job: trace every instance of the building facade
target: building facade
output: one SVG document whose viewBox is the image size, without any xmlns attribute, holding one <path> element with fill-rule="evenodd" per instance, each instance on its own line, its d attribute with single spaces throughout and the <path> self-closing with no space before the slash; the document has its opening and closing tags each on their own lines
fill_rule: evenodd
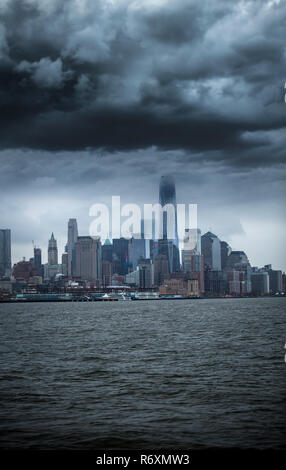
<svg viewBox="0 0 286 470">
<path fill-rule="evenodd" d="M 265 272 L 253 272 L 251 273 L 251 277 L 252 293 L 255 295 L 262 295 L 269 294 L 269 277 L 268 272 L 264 271 Z"/>
<path fill-rule="evenodd" d="M 244 273 L 245 293 L 250 293 L 252 289 L 251 286 L 251 266 L 247 256 L 244 251 L 231 251 L 227 259 L 227 262 L 225 270 L 228 271 L 240 271 Z"/>
<path fill-rule="evenodd" d="M 228 258 L 232 250 L 231 249 L 227 242 L 223 241 L 220 242 L 221 248 L 221 269 L 224 270 L 225 270 L 227 266 Z"/>
<path fill-rule="evenodd" d="M 129 258 L 130 262 L 132 265 L 132 269 L 134 272 L 137 268 L 138 264 L 138 260 L 141 258 L 145 258 L 146 256 L 146 242 L 144 238 L 131 238 L 129 242 Z"/>
<path fill-rule="evenodd" d="M 48 265 L 58 265 L 58 255 L 57 242 L 55 238 L 53 232 L 52 234 L 48 244 Z"/>
<path fill-rule="evenodd" d="M 149 259 L 140 258 L 138 261 L 139 279 L 139 287 L 143 289 L 151 288 L 154 284 L 154 273 L 152 261 Z"/>
<path fill-rule="evenodd" d="M 62 255 L 62 273 L 66 278 L 68 275 L 68 253 L 66 252 L 65 251 Z"/>
<path fill-rule="evenodd" d="M 11 233 L 10 229 L 0 229 L 0 277 L 9 276 L 7 277 L 11 276 Z"/>
<path fill-rule="evenodd" d="M 78 236 L 78 231 L 77 222 L 75 218 L 71 218 L 68 222 L 68 240 L 67 244 L 68 262 L 68 275 L 71 279 L 73 276 L 73 272 L 75 268 L 75 244 L 77 240 Z"/>
<path fill-rule="evenodd" d="M 101 273 L 101 243 L 99 238 L 88 236 L 79 236 L 75 245 L 75 254 L 76 258 L 75 273 L 75 277 L 82 280 L 96 282 L 94 281 L 99 281 L 101 283 L 102 274 Z"/>
<path fill-rule="evenodd" d="M 217 236 L 210 232 L 205 233 L 201 238 L 201 247 L 202 253 L 204 257 L 204 262 L 207 268 L 216 271 L 221 271 L 221 246 L 220 241 Z"/>
<path fill-rule="evenodd" d="M 103 261 L 102 262 L 102 286 L 105 287 L 111 286 L 112 282 L 112 262 L 108 261 L 109 260 L 105 260 Z"/>
<path fill-rule="evenodd" d="M 119 239 L 113 239 L 113 272 L 114 274 L 125 275 L 128 273 L 129 261 L 129 240 L 122 237 Z"/>
<path fill-rule="evenodd" d="M 39 248 L 34 247 L 34 265 L 37 270 L 39 276 L 43 276 L 42 261 L 41 253 L 41 249 Z"/>
</svg>

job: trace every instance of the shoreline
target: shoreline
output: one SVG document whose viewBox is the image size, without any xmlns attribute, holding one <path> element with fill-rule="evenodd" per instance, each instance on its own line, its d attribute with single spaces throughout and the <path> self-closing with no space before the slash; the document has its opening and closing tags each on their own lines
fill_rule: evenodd
<svg viewBox="0 0 286 470">
<path fill-rule="evenodd" d="M 251 296 L 219 297 L 216 296 L 212 297 L 166 297 L 144 298 L 133 298 L 123 299 L 114 297 L 108 298 L 99 298 L 81 299 L 83 298 L 75 299 L 77 298 L 69 299 L 30 299 L 18 299 L 0 300 L 0 304 L 9 303 L 7 304 L 30 303 L 46 303 L 50 302 L 55 303 L 75 303 L 106 302 L 111 302 L 118 301 L 122 302 L 129 301 L 157 301 L 164 300 L 168 301 L 177 300 L 219 300 L 226 299 L 224 300 L 243 299 L 255 299 L 259 298 L 261 299 L 286 298 L 286 295 L 275 295 L 271 296 Z"/>
</svg>

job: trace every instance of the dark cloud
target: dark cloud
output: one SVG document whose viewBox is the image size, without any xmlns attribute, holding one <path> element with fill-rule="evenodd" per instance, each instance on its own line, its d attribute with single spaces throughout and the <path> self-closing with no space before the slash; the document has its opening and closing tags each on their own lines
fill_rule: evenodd
<svg viewBox="0 0 286 470">
<path fill-rule="evenodd" d="M 280 92 L 278 103 L 273 90 L 283 86 L 285 66 L 284 41 L 285 5 L 277 0 L 272 2 L 198 2 L 187 0 L 181 2 L 83 1 L 6 0 L 2 8 L 2 23 L 0 31 L 0 77 L 1 125 L 0 136 L 2 149 L 19 147 L 55 150 L 65 149 L 104 148 L 108 150 L 147 148 L 153 145 L 163 149 L 214 150 L 241 152 L 256 145 L 255 138 L 246 142 L 244 132 L 270 131 L 285 128 L 285 106 Z M 264 105 L 268 106 L 267 115 L 263 110 Z"/>
</svg>

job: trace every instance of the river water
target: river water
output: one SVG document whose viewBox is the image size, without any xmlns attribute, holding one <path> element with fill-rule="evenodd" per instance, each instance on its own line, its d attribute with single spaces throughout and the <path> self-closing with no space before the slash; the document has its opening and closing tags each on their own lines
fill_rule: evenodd
<svg viewBox="0 0 286 470">
<path fill-rule="evenodd" d="M 286 442 L 286 365 L 284 361 L 286 336 L 286 298 L 246 299 L 180 300 L 112 302 L 0 304 L 0 449 L 135 449 L 154 448 L 203 449 L 211 447 L 268 448 L 283 448 Z"/>
</svg>

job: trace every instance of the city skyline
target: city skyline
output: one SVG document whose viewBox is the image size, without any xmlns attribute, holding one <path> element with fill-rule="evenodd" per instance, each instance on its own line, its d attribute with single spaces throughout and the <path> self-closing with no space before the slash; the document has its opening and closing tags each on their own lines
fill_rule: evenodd
<svg viewBox="0 0 286 470">
<path fill-rule="evenodd" d="M 69 219 L 68 230 L 66 226 L 67 222 L 65 219 L 60 223 L 65 225 L 64 230 L 61 229 L 59 236 L 56 231 L 57 230 L 51 228 L 49 235 L 47 232 L 47 238 L 45 239 L 37 240 L 36 234 L 31 234 L 31 242 L 26 244 L 23 251 L 23 246 L 21 246 L 17 249 L 17 244 L 13 244 L 13 229 L 11 234 L 12 240 L 11 244 L 12 252 L 12 265 L 25 258 L 27 260 L 32 257 L 33 247 L 36 246 L 42 249 L 42 259 L 45 264 L 48 260 L 48 247 L 50 235 L 56 233 L 55 237 L 57 242 L 59 257 L 66 251 L 65 249 L 69 242 L 69 236 L 74 239 L 73 244 L 75 241 L 75 234 L 81 236 L 85 236 L 89 235 L 89 230 L 88 225 L 90 224 L 91 218 L 87 215 L 85 223 L 86 231 L 83 230 L 78 222 L 78 217 L 74 215 Z M 286 270 L 286 259 L 284 263 L 282 255 L 279 263 L 273 263 L 266 251 L 262 262 L 253 262 L 257 257 L 253 256 L 244 246 L 239 245 L 239 241 L 233 245 L 229 240 L 232 238 L 225 237 L 216 231 L 216 235 L 219 239 L 227 242 L 231 246 L 233 250 L 244 250 L 248 255 L 252 266 L 263 266 L 270 263 L 277 269 L 284 271 Z M 201 231 L 203 235 L 210 231 L 215 231 L 209 226 L 205 225 L 205 230 L 201 230 L 200 226 L 198 227 Z M 156 204 L 160 198 L 160 185 L 159 187 L 159 197 L 157 196 L 157 200 L 151 202 Z M 200 212 L 198 207 L 198 220 L 200 220 Z M 183 243 L 180 243 L 180 253 L 183 247 Z M 20 251 L 21 249 L 23 254 L 19 256 Z M 127 217 L 120 217 L 124 220 Z M 284 254 L 286 252 L 281 252 L 280 255 Z M 74 224 L 75 228 L 72 228 Z M 112 240 L 111 235 L 110 238 Z"/>
<path fill-rule="evenodd" d="M 41 250 L 43 263 L 48 263 L 48 250 L 49 234 L 47 230 L 47 238 L 40 241 L 32 239 L 30 243 L 25 244 L 23 250 L 23 245 L 18 246 L 13 243 L 13 231 L 11 231 L 11 258 L 12 266 L 19 261 L 25 258 L 27 260 L 33 256 L 34 245 Z M 280 261 L 278 257 L 278 262 L 273 262 L 269 255 L 265 254 L 263 258 L 256 257 L 244 247 L 238 244 L 232 245 L 229 240 L 217 233 L 218 238 L 223 241 L 225 241 L 231 246 L 234 251 L 238 250 L 242 250 L 247 252 L 252 266 L 264 266 L 270 263 L 277 269 L 281 269 L 285 273 L 286 269 L 284 260 L 282 256 Z M 65 248 L 67 244 L 67 237 L 62 231 L 60 236 L 54 235 L 57 241 L 59 256 L 65 253 Z M 88 230 L 86 233 L 79 229 L 79 236 L 88 236 Z M 209 229 L 201 230 L 202 234 L 207 233 L 211 228 L 210 226 Z M 253 260 L 259 260 L 257 259 L 263 260 L 260 262 L 253 262 Z M 182 250 L 182 243 L 180 246 L 180 253 Z M 49 233 L 57 232 L 54 230 Z"/>
<path fill-rule="evenodd" d="M 67 252 L 67 272 L 69 277 L 71 277 L 72 254 L 75 250 L 75 245 L 78 237 L 83 239 L 90 236 L 90 234 L 84 234 L 78 230 L 77 218 L 73 217 L 68 220 L 68 226 L 65 241 L 61 240 L 60 248 L 56 237 L 56 259 L 59 255 L 59 258 Z M 175 220 L 177 226 L 176 193 L 176 184 L 173 176 L 161 176 L 159 183 L 158 201 L 155 201 L 155 205 L 159 201 L 160 205 L 171 203 L 175 208 Z M 52 243 L 52 249 L 55 247 L 54 242 L 54 231 L 52 231 L 51 236 L 46 245 L 41 246 L 32 239 L 32 243 L 33 249 L 40 249 L 43 263 L 54 264 L 58 264 L 58 262 L 50 262 L 49 260 L 51 245 Z M 214 238 L 219 240 L 220 242 L 225 243 L 234 251 L 239 250 L 240 251 L 244 250 L 243 247 L 232 247 L 229 242 L 219 235 L 214 235 L 210 232 L 211 228 L 202 234 L 202 240 L 209 234 Z M 13 243 L 11 243 L 11 254 L 12 266 L 23 259 L 29 260 L 32 256 L 32 252 L 27 256 L 23 256 L 16 260 L 13 256 Z M 251 262 L 251 256 L 249 256 L 251 266 L 265 266 L 272 262 L 268 257 L 267 262 L 259 264 L 255 264 Z M 163 218 L 163 239 L 167 236 L 166 233 L 167 226 L 166 219 Z M 182 252 L 184 248 L 184 243 L 180 243 L 179 248 L 180 252 L 181 262 L 183 265 Z M 284 268 L 273 266 L 275 268 L 285 272 Z M 110 235 L 108 238 L 113 242 L 111 234 L 112 230 L 110 230 Z M 220 260 L 217 269 L 221 270 Z M 201 229 L 198 226 L 198 232 L 202 233 Z M 189 230 L 186 225 L 186 232 L 189 232 Z M 143 218 L 141 221 L 141 230 L 142 228 Z M 126 217 L 121 217 L 122 220 L 126 219 Z M 105 239 L 100 241 L 104 244 Z M 146 253 L 146 246 L 143 251 Z M 177 233 L 177 227 L 174 232 Z M 174 241 L 175 245 L 178 242 Z"/>
<path fill-rule="evenodd" d="M 55 291 L 77 288 L 84 289 L 113 289 L 119 287 L 126 289 L 157 289 L 155 296 L 178 296 L 183 298 L 213 296 L 285 295 L 285 272 L 275 269 L 269 261 L 263 266 L 253 266 L 244 250 L 234 249 L 225 241 L 209 230 L 203 236 L 197 225 L 197 205 L 177 205 L 175 180 L 173 176 L 162 175 L 159 182 L 158 201 L 154 205 L 144 206 L 143 214 L 138 205 L 133 204 L 125 206 L 121 205 L 120 197 L 112 197 L 111 215 L 108 207 L 102 203 L 92 206 L 89 214 L 96 217 L 90 225 L 89 234 L 81 235 L 78 230 L 77 218 L 69 218 L 67 224 L 67 240 L 60 264 L 57 240 L 52 232 L 48 242 L 48 262 L 42 264 L 42 251 L 33 243 L 34 257 L 15 263 L 11 272 L 10 230 L 1 230 L 0 257 L 2 261 L 2 276 L 1 281 L 4 288 L 14 292 L 20 289 L 22 293 L 31 288 L 33 292 L 50 290 Z"/>
</svg>

